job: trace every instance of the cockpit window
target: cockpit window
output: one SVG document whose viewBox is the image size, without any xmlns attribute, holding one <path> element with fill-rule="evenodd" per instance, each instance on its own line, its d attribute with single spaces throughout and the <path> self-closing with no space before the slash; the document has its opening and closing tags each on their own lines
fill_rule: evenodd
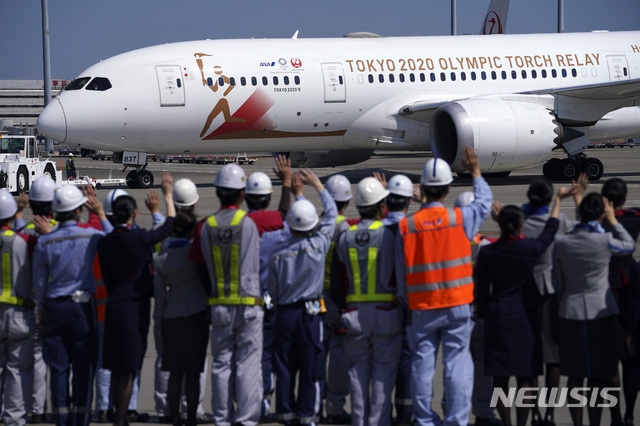
<svg viewBox="0 0 640 426">
<path fill-rule="evenodd" d="M 74 80 L 69 84 L 66 86 L 64 90 L 67 91 L 79 90 L 83 88 L 91 79 L 91 77 L 81 77 Z"/>
<path fill-rule="evenodd" d="M 112 86 L 108 78 L 96 77 L 90 83 L 86 85 L 86 90 L 101 91 L 105 91 L 111 88 Z"/>
</svg>

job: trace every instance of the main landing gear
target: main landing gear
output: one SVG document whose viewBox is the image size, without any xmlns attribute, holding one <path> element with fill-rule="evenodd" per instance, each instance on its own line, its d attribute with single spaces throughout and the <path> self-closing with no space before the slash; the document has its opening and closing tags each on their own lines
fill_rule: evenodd
<svg viewBox="0 0 640 426">
<path fill-rule="evenodd" d="M 143 166 L 136 167 L 136 170 L 132 170 L 127 174 L 126 181 L 129 188 L 151 188 L 154 182 L 154 178 L 152 173 L 146 169 L 146 164 Z"/>
<path fill-rule="evenodd" d="M 579 154 L 572 158 L 560 159 L 554 158 L 550 160 L 543 165 L 543 172 L 544 176 L 551 180 L 558 181 L 569 181 L 577 179 L 580 173 L 586 172 L 590 180 L 594 181 L 600 179 L 604 172 L 604 167 L 601 161 L 596 158 L 587 158 L 585 154 Z"/>
</svg>

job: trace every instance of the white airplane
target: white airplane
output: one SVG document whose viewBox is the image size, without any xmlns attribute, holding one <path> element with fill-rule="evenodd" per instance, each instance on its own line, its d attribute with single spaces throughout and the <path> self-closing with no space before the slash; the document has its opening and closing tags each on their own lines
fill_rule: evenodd
<svg viewBox="0 0 640 426">
<path fill-rule="evenodd" d="M 349 37 L 329 39 L 297 39 L 208 40 L 167 44 L 128 52 L 100 62 L 80 74 L 41 114 L 36 124 L 43 134 L 58 142 L 117 153 L 123 164 L 137 167 L 127 175 L 131 186 L 148 187 L 154 178 L 145 167 L 145 153 L 288 152 L 293 164 L 311 167 L 352 164 L 367 159 L 374 150 L 433 150 L 433 154 L 448 161 L 455 172 L 464 172 L 461 161 L 465 145 L 477 151 L 482 172 L 500 175 L 542 164 L 544 175 L 554 179 L 573 179 L 583 169 L 594 179 L 601 178 L 604 168 L 600 160 L 585 157 L 583 149 L 591 141 L 640 136 L 640 31 L 520 35 L 405 37 Z M 548 161 L 554 149 L 564 149 L 568 158 Z"/>
</svg>

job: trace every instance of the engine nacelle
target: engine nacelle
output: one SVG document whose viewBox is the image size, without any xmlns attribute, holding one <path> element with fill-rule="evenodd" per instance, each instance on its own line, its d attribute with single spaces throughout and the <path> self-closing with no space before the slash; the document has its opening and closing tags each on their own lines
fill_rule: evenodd
<svg viewBox="0 0 640 426">
<path fill-rule="evenodd" d="M 358 150 L 334 150 L 312 151 L 299 151 L 287 153 L 290 160 L 292 167 L 306 167 L 311 168 L 341 166 L 355 164 L 368 160 L 372 154 L 373 150 L 360 149 Z"/>
<path fill-rule="evenodd" d="M 473 99 L 448 103 L 436 110 L 431 120 L 430 141 L 434 155 L 447 161 L 455 172 L 465 172 L 461 162 L 465 146 L 471 146 L 478 154 L 479 165 L 482 172 L 503 172 L 526 168 L 544 163 L 551 155 L 551 151 L 556 145 L 562 130 L 551 112 L 543 106 L 534 103 L 493 99 Z"/>
</svg>

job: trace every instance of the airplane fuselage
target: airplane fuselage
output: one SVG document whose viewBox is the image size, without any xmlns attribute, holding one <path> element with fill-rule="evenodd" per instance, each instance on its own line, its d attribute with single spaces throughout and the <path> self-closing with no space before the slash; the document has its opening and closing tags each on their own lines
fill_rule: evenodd
<svg viewBox="0 0 640 426">
<path fill-rule="evenodd" d="M 553 120 L 581 128 L 586 133 L 618 137 L 640 132 L 639 115 L 634 111 L 619 124 L 624 134 L 616 135 L 616 126 L 598 130 L 598 121 L 610 112 L 636 104 L 636 92 L 612 96 L 608 92 L 594 100 L 556 94 L 564 89 L 597 86 L 640 79 L 640 32 L 438 37 L 214 40 L 174 43 L 136 50 L 104 60 L 81 73 L 76 81 L 86 77 L 83 87 L 67 87 L 45 111 L 37 123 L 43 132 L 59 142 L 100 150 L 166 153 L 202 153 L 371 149 L 430 149 L 430 124 L 433 113 L 441 106 L 456 101 L 488 100 L 475 104 L 480 124 L 496 103 L 533 105 L 545 122 L 547 111 Z M 559 142 L 544 136 L 538 146 L 524 161 L 510 161 L 505 170 L 544 162 Z M 528 126 L 516 125 L 515 142 L 527 145 Z"/>
</svg>

